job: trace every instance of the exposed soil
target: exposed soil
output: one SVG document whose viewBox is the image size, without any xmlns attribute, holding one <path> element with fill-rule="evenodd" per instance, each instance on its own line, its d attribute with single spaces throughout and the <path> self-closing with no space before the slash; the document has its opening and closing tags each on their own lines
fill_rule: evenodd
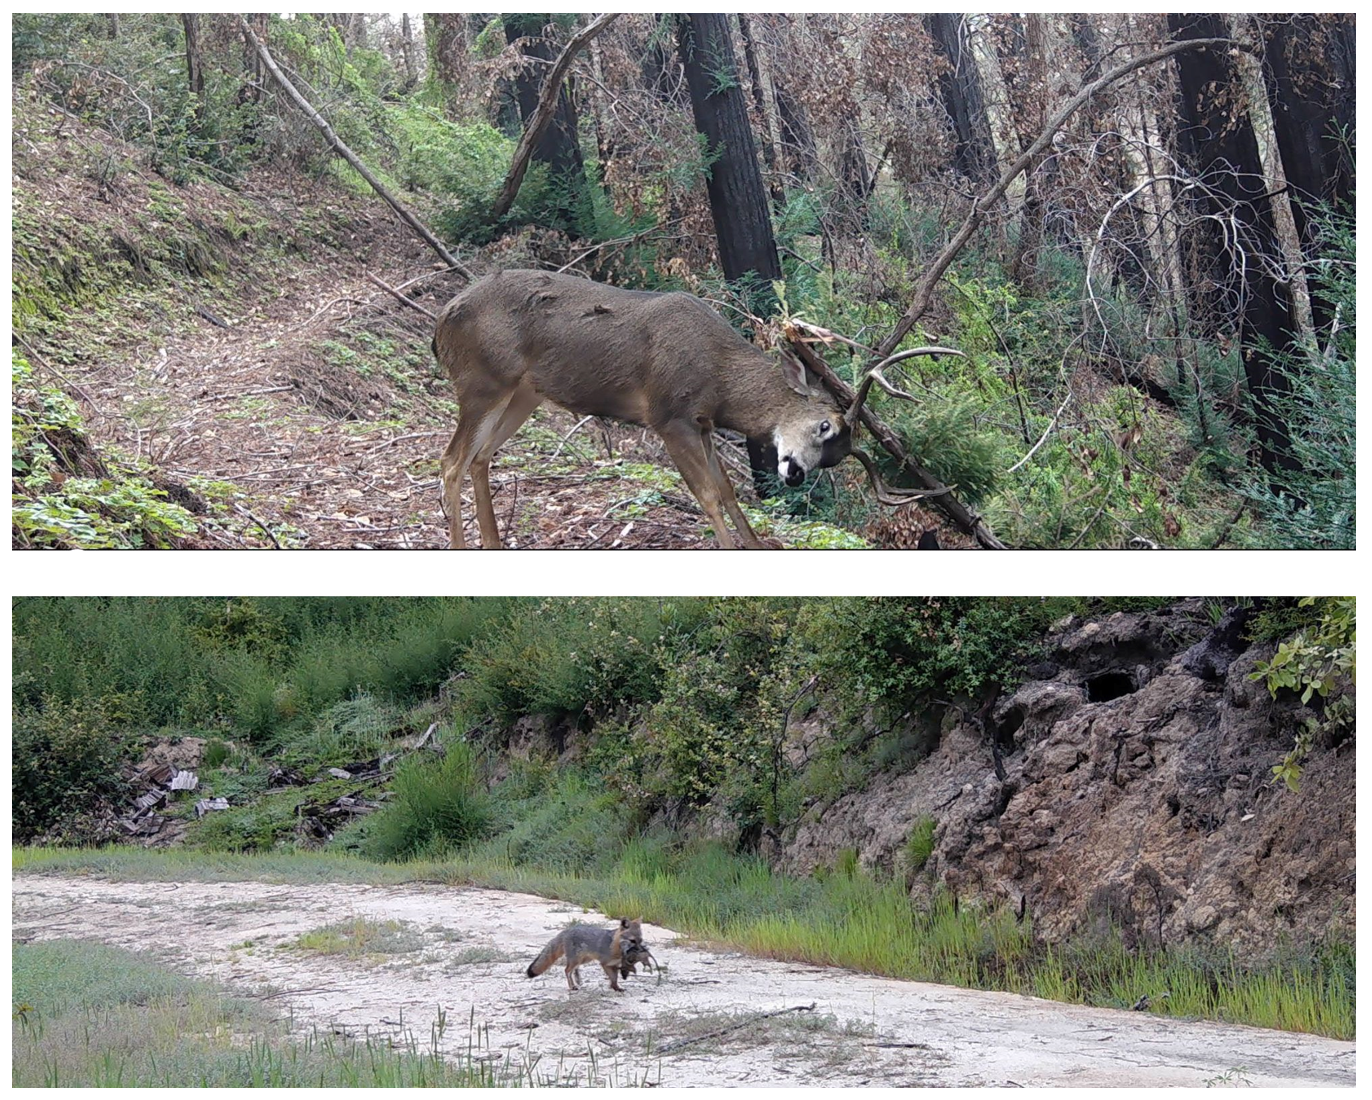
<svg viewBox="0 0 1372 1100">
<path fill-rule="evenodd" d="M 644 925 L 645 936 L 665 973 L 628 978 L 623 994 L 614 994 L 593 967 L 583 968 L 584 990 L 569 994 L 559 967 L 529 982 L 523 968 L 557 929 L 575 919 L 599 923 L 604 917 L 541 898 L 486 890 L 437 886 L 275 885 L 260 883 L 125 883 L 24 874 L 13 881 L 13 934 L 21 939 L 86 938 L 157 954 L 168 963 L 258 997 L 304 1029 L 315 1025 L 354 1034 L 395 1035 L 408 1031 L 427 1044 L 440 1007 L 446 1015 L 445 1049 L 467 1051 L 470 1019 L 483 1029 L 480 1050 L 520 1066 L 532 1058 L 539 1078 L 622 1084 L 700 1085 L 1195 1086 L 1216 1083 L 1274 1086 L 1354 1085 L 1354 1043 L 1225 1024 L 1187 1021 L 890 979 L 688 946 L 668 929 Z M 293 945 L 302 933 L 352 917 L 404 922 L 411 936 L 396 937 L 390 954 L 367 958 L 312 954 Z"/>
</svg>

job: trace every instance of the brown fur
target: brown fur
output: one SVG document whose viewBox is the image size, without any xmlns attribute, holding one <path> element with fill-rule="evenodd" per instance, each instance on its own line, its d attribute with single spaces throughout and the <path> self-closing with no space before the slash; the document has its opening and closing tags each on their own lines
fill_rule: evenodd
<svg viewBox="0 0 1372 1100">
<path fill-rule="evenodd" d="M 802 367 L 792 359 L 779 362 L 739 337 L 719 315 L 693 295 L 623 290 L 576 277 L 514 269 L 488 276 L 448 303 L 439 316 L 432 348 L 455 386 L 461 416 L 442 463 L 451 546 L 464 547 L 459 489 L 470 469 L 482 546 L 500 547 L 488 478 L 490 458 L 541 402 L 551 401 L 577 414 L 610 417 L 650 427 L 660 435 L 724 547 L 734 545 L 723 518 L 728 512 L 745 546 L 762 546 L 743 513 L 714 450 L 713 431 L 722 427 L 765 442 L 782 439 L 791 474 L 834 464 L 850 451 L 843 415 L 826 393 L 811 394 Z"/>
</svg>

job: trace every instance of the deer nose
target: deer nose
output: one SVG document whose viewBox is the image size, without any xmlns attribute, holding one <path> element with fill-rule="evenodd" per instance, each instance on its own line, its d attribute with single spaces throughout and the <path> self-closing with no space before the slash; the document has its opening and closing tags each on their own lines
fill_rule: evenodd
<svg viewBox="0 0 1372 1100">
<path fill-rule="evenodd" d="M 790 456 L 785 456 L 781 463 L 781 472 L 785 484 L 790 487 L 796 487 L 803 483 L 806 475 L 806 470 Z"/>
</svg>

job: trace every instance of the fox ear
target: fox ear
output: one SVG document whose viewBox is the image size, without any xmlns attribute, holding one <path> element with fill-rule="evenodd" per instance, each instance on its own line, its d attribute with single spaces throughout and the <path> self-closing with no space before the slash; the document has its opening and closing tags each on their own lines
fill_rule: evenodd
<svg viewBox="0 0 1372 1100">
<path fill-rule="evenodd" d="M 630 923 L 627 918 L 621 918 L 620 924 L 622 928 L 628 928 Z"/>
</svg>

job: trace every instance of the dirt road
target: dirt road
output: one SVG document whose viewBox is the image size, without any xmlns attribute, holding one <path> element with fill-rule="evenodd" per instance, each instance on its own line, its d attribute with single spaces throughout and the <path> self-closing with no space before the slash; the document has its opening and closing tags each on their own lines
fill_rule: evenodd
<svg viewBox="0 0 1372 1100">
<path fill-rule="evenodd" d="M 470 1018 L 487 1028 L 481 1047 L 550 1079 L 591 1078 L 614 1084 L 706 1085 L 1197 1086 L 1208 1082 L 1270 1086 L 1354 1085 L 1354 1044 L 1298 1034 L 1068 1005 L 1007 994 L 970 991 L 688 947 L 669 929 L 644 925 L 645 937 L 666 970 L 660 977 L 636 975 L 615 995 L 594 967 L 583 970 L 584 990 L 569 994 L 559 966 L 530 982 L 523 968 L 555 931 L 575 918 L 600 924 L 602 916 L 529 895 L 435 886 L 114 883 L 84 878 L 20 875 L 13 882 L 13 926 L 16 939 L 91 938 L 126 948 L 155 951 L 171 965 L 221 981 L 242 992 L 275 994 L 270 1001 L 300 1025 L 335 1026 L 353 1033 L 394 1034 L 408 1028 L 426 1044 L 440 1005 L 447 1015 L 446 1047 L 467 1050 Z M 295 945 L 300 934 L 353 918 L 401 924 L 373 956 L 319 955 Z"/>
</svg>

